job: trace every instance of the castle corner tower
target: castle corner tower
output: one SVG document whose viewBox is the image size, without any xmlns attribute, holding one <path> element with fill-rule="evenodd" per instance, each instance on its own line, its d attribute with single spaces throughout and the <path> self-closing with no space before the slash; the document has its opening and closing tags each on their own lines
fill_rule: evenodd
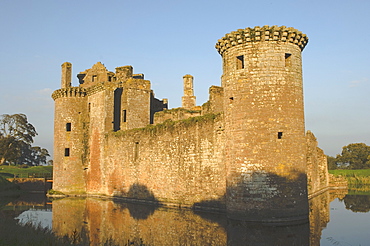
<svg viewBox="0 0 370 246">
<path fill-rule="evenodd" d="M 86 102 L 86 89 L 79 87 L 73 87 L 71 83 L 72 63 L 66 62 L 61 65 L 61 88 L 53 92 L 52 97 L 55 102 L 54 125 L 54 146 L 53 189 L 63 192 L 68 192 L 83 193 L 86 191 L 84 169 L 87 156 L 86 149 L 86 117 L 87 113 Z"/>
<path fill-rule="evenodd" d="M 303 97 L 301 53 L 308 41 L 307 36 L 294 28 L 271 26 L 241 29 L 227 34 L 216 43 L 216 48 L 222 57 L 223 61 L 222 87 L 224 88 L 224 107 L 226 140 L 225 147 L 225 158 L 227 174 L 227 181 L 226 204 L 228 212 L 233 217 L 249 220 L 282 221 L 298 220 L 307 218 L 308 210 L 305 147 L 305 131 Z"/>
</svg>

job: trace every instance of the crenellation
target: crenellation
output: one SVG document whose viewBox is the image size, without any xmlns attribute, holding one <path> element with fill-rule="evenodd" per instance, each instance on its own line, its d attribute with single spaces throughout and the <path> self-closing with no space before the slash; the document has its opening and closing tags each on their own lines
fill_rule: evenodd
<svg viewBox="0 0 370 246">
<path fill-rule="evenodd" d="M 228 48 L 245 43 L 253 42 L 268 41 L 284 42 L 288 41 L 290 43 L 295 44 L 300 47 L 302 51 L 308 42 L 307 36 L 299 31 L 293 28 L 287 28 L 284 26 L 279 27 L 275 26 L 269 27 L 270 26 L 265 26 L 261 28 L 257 26 L 254 28 L 239 29 L 238 31 L 227 34 L 221 39 L 219 39 L 217 45 L 216 43 L 216 48 L 219 52 L 222 55 Z"/>
<path fill-rule="evenodd" d="M 226 212 L 229 217 L 240 220 L 273 222 L 290 221 L 305 221 L 308 217 L 308 195 L 329 187 L 325 155 L 317 146 L 316 138 L 309 132 L 305 133 L 301 53 L 308 41 L 307 36 L 294 28 L 282 26 L 257 26 L 253 28 L 237 29 L 217 41 L 216 48 L 222 57 L 223 69 L 220 86 L 210 86 L 209 91 L 209 100 L 201 106 L 196 105 L 192 75 L 183 75 L 183 94 L 181 107 L 168 109 L 168 99 L 156 99 L 150 81 L 144 79 L 144 74 L 134 74 L 132 66 L 115 67 L 115 72 L 108 71 L 100 61 L 77 75 L 80 84 L 77 88 L 70 85 L 71 63 L 62 64 L 62 86 L 51 95 L 55 102 L 54 149 L 54 189 L 69 194 L 120 196 L 129 200 L 186 208 L 207 209 L 213 211 Z M 72 130 L 66 132 L 66 123 Z"/>
<path fill-rule="evenodd" d="M 69 88 L 65 88 L 59 89 L 53 92 L 52 97 L 55 101 L 57 98 L 64 97 L 82 97 L 86 96 L 86 89 L 79 87 L 67 87 Z"/>
</svg>

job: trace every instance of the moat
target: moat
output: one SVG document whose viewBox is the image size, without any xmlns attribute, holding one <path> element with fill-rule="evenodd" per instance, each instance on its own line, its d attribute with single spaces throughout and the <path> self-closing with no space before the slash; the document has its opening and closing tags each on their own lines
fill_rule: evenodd
<svg viewBox="0 0 370 246">
<path fill-rule="evenodd" d="M 20 223 L 31 222 L 51 229 L 58 235 L 72 234 L 76 231 L 86 234 L 92 245 L 98 245 L 103 241 L 111 239 L 119 244 L 124 245 L 128 242 L 142 243 L 144 245 L 354 245 L 367 245 L 370 239 L 368 232 L 370 225 L 370 193 L 355 193 L 344 190 L 330 190 L 310 200 L 310 212 L 309 219 L 310 223 L 279 225 L 249 223 L 227 219 L 223 214 L 199 212 L 188 210 L 174 209 L 130 203 L 125 203 L 108 199 L 88 198 L 66 198 L 50 201 L 41 195 L 32 195 L 24 198 L 20 197 L 3 208 L 3 212 L 18 219 Z"/>
</svg>

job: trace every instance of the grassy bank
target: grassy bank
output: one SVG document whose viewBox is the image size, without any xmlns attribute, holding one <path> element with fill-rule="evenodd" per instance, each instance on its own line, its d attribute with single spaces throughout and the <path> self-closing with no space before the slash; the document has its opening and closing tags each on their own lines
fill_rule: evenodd
<svg viewBox="0 0 370 246">
<path fill-rule="evenodd" d="M 7 178 L 13 178 L 15 174 L 24 177 L 28 175 L 39 176 L 43 176 L 43 174 L 51 174 L 52 172 L 52 166 L 37 166 L 25 168 L 22 168 L 14 166 L 7 166 L 4 165 L 0 166 L 0 176 Z"/>
<path fill-rule="evenodd" d="M 358 170 L 329 170 L 329 174 L 330 173 L 334 175 L 337 176 L 341 175 L 341 176 L 345 177 L 348 182 L 349 189 L 351 190 L 364 191 L 369 191 L 370 189 L 370 169 L 362 169 Z"/>
</svg>

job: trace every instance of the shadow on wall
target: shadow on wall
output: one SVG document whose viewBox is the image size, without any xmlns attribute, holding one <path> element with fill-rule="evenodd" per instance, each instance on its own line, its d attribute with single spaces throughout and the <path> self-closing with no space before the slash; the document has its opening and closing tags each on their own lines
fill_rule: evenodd
<svg viewBox="0 0 370 246">
<path fill-rule="evenodd" d="M 125 194 L 123 194 L 124 197 L 129 199 L 129 201 L 138 202 L 142 202 L 146 204 L 128 203 L 122 203 L 120 198 L 114 198 L 114 202 L 120 205 L 121 208 L 127 208 L 131 216 L 132 217 L 137 220 L 144 220 L 154 213 L 156 209 L 157 209 L 162 205 L 155 197 L 152 191 L 151 191 L 144 185 L 137 183 L 133 183 L 135 184 L 131 185 L 129 191 Z"/>
<path fill-rule="evenodd" d="M 233 180 L 238 180 L 237 184 L 228 186 L 225 194 L 218 199 L 212 200 L 207 200 L 194 204 L 195 213 L 202 218 L 216 223 L 223 227 L 227 233 L 227 245 L 243 245 L 247 242 L 251 245 L 309 245 L 310 235 L 310 227 L 308 214 L 307 183 L 307 175 L 296 170 L 292 170 L 288 176 L 281 176 L 273 173 L 255 172 L 243 176 L 229 177 Z M 230 210 L 226 214 L 213 213 L 201 211 L 202 208 L 209 209 L 221 209 L 225 208 L 230 209 L 226 204 L 234 201 L 245 208 L 234 215 Z M 289 221 L 291 218 L 296 215 L 303 219 Z M 268 222 L 271 218 L 278 219 L 272 223 Z M 231 208 L 238 208 L 237 204 Z"/>
<path fill-rule="evenodd" d="M 291 223 L 294 221 L 301 223 L 308 220 L 307 178 L 305 173 L 298 172 L 297 170 L 292 170 L 288 173 L 285 173 L 284 176 L 269 172 L 252 172 L 228 177 L 228 185 L 225 194 L 216 199 L 206 200 L 193 204 L 192 209 L 196 211 L 200 211 L 227 212 L 227 216 L 232 219 L 254 222 L 264 222 Z M 121 205 L 128 208 L 133 218 L 138 219 L 146 219 L 158 208 L 163 205 L 146 186 L 139 183 L 134 183 L 130 187 L 128 192 L 122 194 L 123 198 L 115 198 L 114 202 L 125 201 L 134 202 Z M 136 205 L 139 203 L 146 204 L 142 206 Z"/>
<path fill-rule="evenodd" d="M 284 176 L 266 172 L 252 172 L 247 174 L 230 177 L 227 179 L 234 181 L 235 185 L 229 182 L 227 188 L 226 193 L 218 199 L 206 200 L 193 204 L 193 210 L 218 210 L 223 211 L 227 210 L 228 217 L 248 221 L 267 221 L 271 220 L 282 221 L 289 221 L 299 217 L 303 220 L 308 220 L 307 175 L 296 170 L 292 170 L 288 175 Z"/>
</svg>

